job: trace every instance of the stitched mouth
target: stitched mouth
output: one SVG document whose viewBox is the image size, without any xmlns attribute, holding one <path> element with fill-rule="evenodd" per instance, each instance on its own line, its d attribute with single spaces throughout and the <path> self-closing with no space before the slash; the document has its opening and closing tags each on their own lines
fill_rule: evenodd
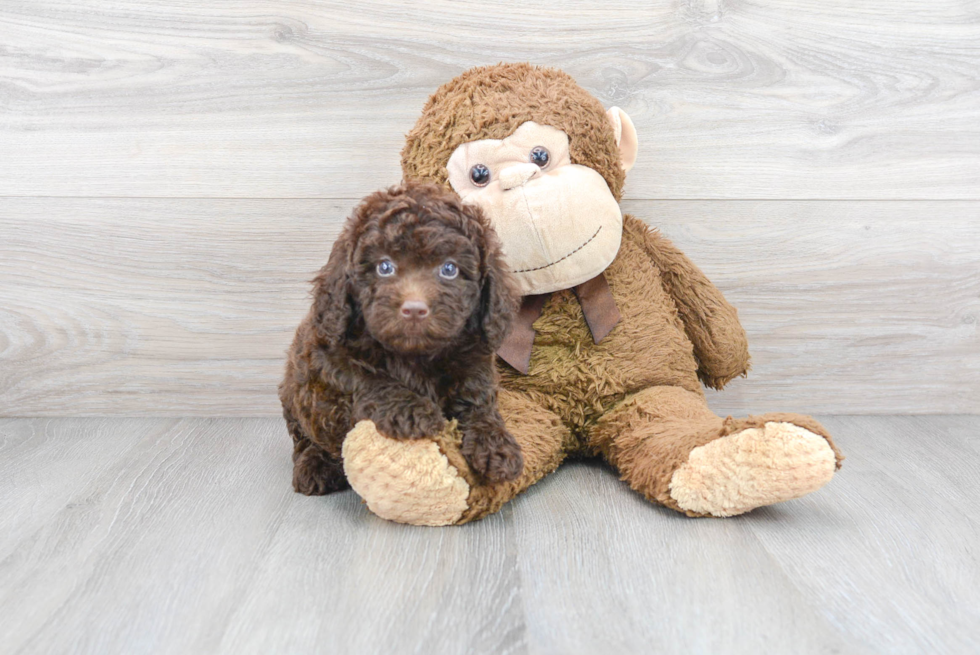
<svg viewBox="0 0 980 655">
<path fill-rule="evenodd" d="M 512 271 L 512 273 L 518 273 L 531 272 L 541 270 L 557 264 L 573 255 L 582 249 L 593 240 L 594 240 L 603 227 L 600 225 L 592 236 L 582 244 L 562 257 L 548 264 L 532 268 Z"/>
</svg>

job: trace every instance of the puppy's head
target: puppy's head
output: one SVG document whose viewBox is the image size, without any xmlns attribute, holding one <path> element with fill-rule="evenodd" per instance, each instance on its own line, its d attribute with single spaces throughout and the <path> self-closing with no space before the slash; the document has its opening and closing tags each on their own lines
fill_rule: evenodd
<svg viewBox="0 0 980 655">
<path fill-rule="evenodd" d="M 478 207 L 465 205 L 452 193 L 434 184 L 411 182 L 368 196 L 355 211 L 335 244 L 328 262 L 315 279 L 315 320 L 319 337 L 330 343 L 349 338 L 352 327 L 362 324 L 365 331 L 389 351 L 406 355 L 436 354 L 459 344 L 463 338 L 479 339 L 495 350 L 501 343 L 518 306 L 516 288 L 502 262 L 499 241 Z"/>
</svg>

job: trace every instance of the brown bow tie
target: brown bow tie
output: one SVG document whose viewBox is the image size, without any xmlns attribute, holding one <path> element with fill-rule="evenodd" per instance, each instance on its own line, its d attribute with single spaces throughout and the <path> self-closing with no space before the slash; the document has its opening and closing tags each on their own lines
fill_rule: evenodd
<svg viewBox="0 0 980 655">
<path fill-rule="evenodd" d="M 525 296 L 517 316 L 501 347 L 497 350 L 497 354 L 508 363 L 523 374 L 528 374 L 535 333 L 533 323 L 540 317 L 550 293 Z M 599 343 L 618 323 L 621 317 L 605 276 L 601 274 L 573 288 L 581 306 L 586 321 L 595 343 Z"/>
</svg>

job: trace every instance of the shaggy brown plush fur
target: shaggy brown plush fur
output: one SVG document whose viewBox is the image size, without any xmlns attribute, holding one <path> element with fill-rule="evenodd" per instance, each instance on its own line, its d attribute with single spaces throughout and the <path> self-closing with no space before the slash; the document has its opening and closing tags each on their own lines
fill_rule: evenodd
<svg viewBox="0 0 980 655">
<path fill-rule="evenodd" d="M 402 153 L 402 166 L 405 179 L 424 179 L 448 185 L 447 163 L 454 150 L 461 144 L 480 139 L 503 139 L 512 134 L 521 124 L 530 121 L 560 129 L 569 136 L 571 163 L 589 166 L 603 176 L 617 201 L 621 199 L 626 174 L 622 167 L 612 127 L 600 102 L 576 84 L 572 77 L 557 69 L 541 69 L 525 62 L 473 68 L 439 88 L 428 100 L 416 125 L 408 134 Z"/>
<path fill-rule="evenodd" d="M 737 420 L 715 416 L 707 406 L 701 383 L 717 389 L 749 369 L 746 337 L 734 309 L 704 274 L 677 248 L 637 218 L 626 215 L 619 253 L 604 273 L 623 318 L 601 343 L 594 343 L 578 303 L 569 289 L 552 293 L 534 327 L 536 333 L 528 376 L 502 365 L 501 414 L 523 449 L 525 465 L 522 475 L 507 484 L 485 485 L 467 471 L 452 434 L 434 435 L 437 445 L 470 486 L 468 508 L 457 522 L 466 522 L 498 510 L 505 502 L 556 468 L 568 454 L 604 455 L 630 485 L 650 499 L 695 516 L 670 496 L 671 477 L 696 448 L 739 431 L 773 422 L 789 423 L 824 438 L 839 464 L 842 457 L 827 432 L 812 418 L 796 414 L 766 414 Z M 453 151 L 463 143 L 485 139 L 504 139 L 527 120 L 559 128 L 569 136 L 572 162 L 591 167 L 603 176 L 616 199 L 620 199 L 625 176 L 613 130 L 600 103 L 561 71 L 522 64 L 504 64 L 469 70 L 438 89 L 429 99 L 401 154 L 405 179 L 422 179 L 448 186 L 446 165 Z"/>
<path fill-rule="evenodd" d="M 382 433 L 397 438 L 416 438 L 440 432 L 448 417 L 457 419 L 462 434 L 461 451 L 468 463 L 487 483 L 511 480 L 520 475 L 523 464 L 520 448 L 505 427 L 497 408 L 494 355 L 515 313 L 517 300 L 512 281 L 502 265 L 498 239 L 479 209 L 463 205 L 454 195 L 433 184 L 412 183 L 370 195 L 358 206 L 334 246 L 328 261 L 314 280 L 314 301 L 310 312 L 297 330 L 279 391 L 288 428 L 294 442 L 294 489 L 308 495 L 325 494 L 348 487 L 341 460 L 342 439 L 358 420 L 371 419 Z M 454 263 L 456 275 L 446 275 L 445 262 Z"/>
</svg>

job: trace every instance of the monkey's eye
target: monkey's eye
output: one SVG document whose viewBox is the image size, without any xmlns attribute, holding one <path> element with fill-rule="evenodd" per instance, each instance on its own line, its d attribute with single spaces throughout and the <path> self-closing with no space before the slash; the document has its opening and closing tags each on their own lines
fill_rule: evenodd
<svg viewBox="0 0 980 655">
<path fill-rule="evenodd" d="M 470 171 L 470 180 L 477 186 L 485 186 L 489 183 L 491 175 L 489 169 L 484 164 L 475 164 Z"/>
<path fill-rule="evenodd" d="M 396 267 L 392 261 L 388 259 L 385 259 L 377 264 L 376 270 L 379 276 L 383 277 L 387 277 L 391 276 L 395 274 Z"/>
<path fill-rule="evenodd" d="M 531 150 L 529 159 L 531 163 L 533 163 L 542 168 L 546 167 L 550 160 L 550 155 L 547 149 L 541 146 L 537 146 Z"/>
<path fill-rule="evenodd" d="M 458 267 L 453 261 L 448 261 L 443 263 L 439 272 L 440 277 L 451 280 L 456 278 L 459 273 Z"/>
</svg>

